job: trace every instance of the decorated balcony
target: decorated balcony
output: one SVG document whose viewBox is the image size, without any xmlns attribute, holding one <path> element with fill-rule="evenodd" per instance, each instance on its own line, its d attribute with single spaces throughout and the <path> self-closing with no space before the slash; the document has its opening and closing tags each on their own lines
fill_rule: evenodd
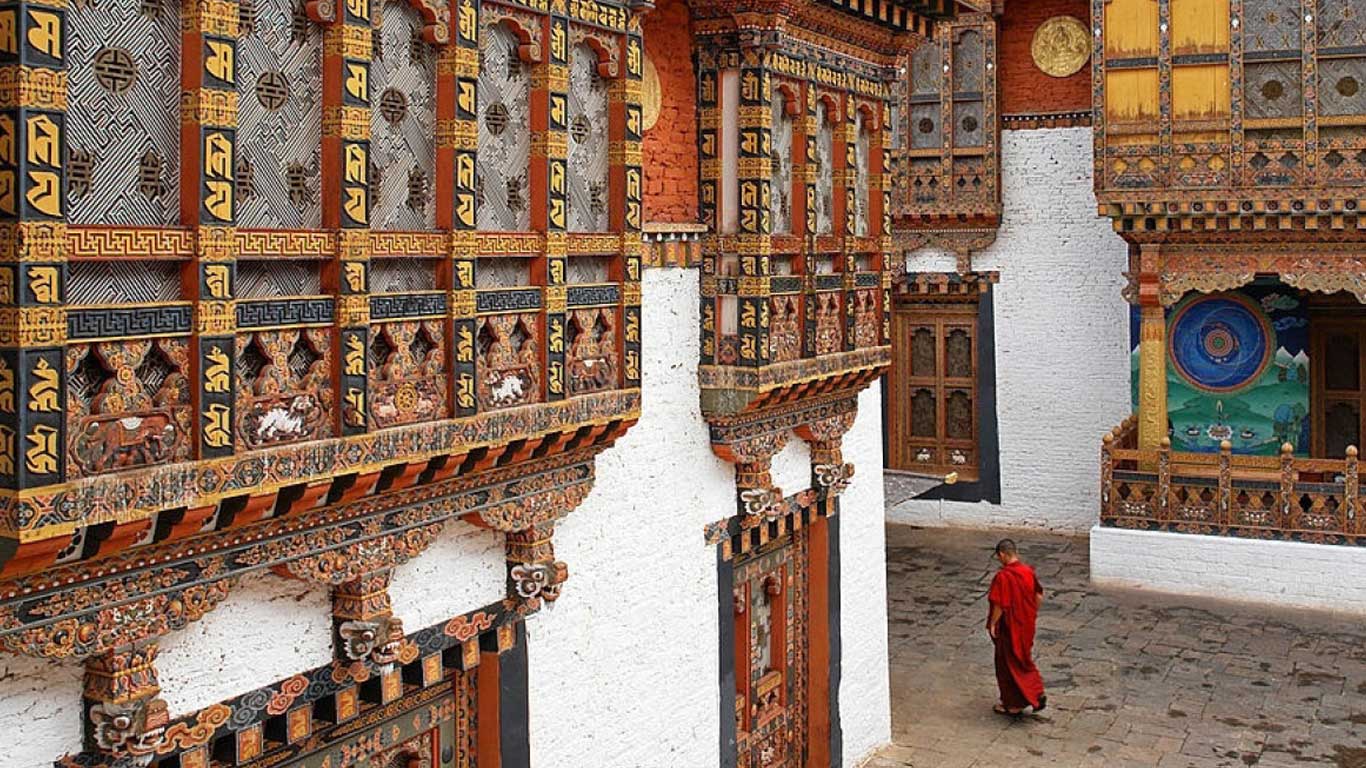
<svg viewBox="0 0 1366 768">
<path fill-rule="evenodd" d="M 1000 180 L 1000 135 L 997 96 L 997 22 L 987 2 L 984 9 L 973 9 L 935 24 L 933 37 L 918 46 L 902 62 L 902 75 L 897 85 L 892 147 L 895 155 L 891 213 L 899 250 L 913 250 L 928 246 L 953 252 L 960 258 L 960 273 L 968 273 L 970 254 L 993 243 L 1001 217 Z"/>
<path fill-rule="evenodd" d="M 1136 420 L 1132 416 L 1104 437 L 1101 458 L 1101 525 L 1120 528 L 1348 545 L 1366 542 L 1366 521 L 1362 518 L 1357 447 L 1349 445 L 1342 460 L 1298 457 L 1292 444 L 1284 444 L 1276 456 L 1234 455 L 1232 440 L 1223 440 L 1215 454 L 1173 451 L 1171 439 L 1164 438 L 1156 450 L 1138 449 Z"/>
<path fill-rule="evenodd" d="M 1096 187 L 1101 214 L 1112 218 L 1122 234 L 1186 234 L 1214 230 L 1246 233 L 1356 230 L 1366 172 L 1366 58 L 1362 48 L 1366 24 L 1356 0 L 1270 0 L 1253 4 L 1214 0 L 1093 0 Z"/>
<path fill-rule="evenodd" d="M 890 360 L 885 314 L 890 276 L 886 259 L 890 246 L 887 212 L 890 193 L 889 102 L 897 48 L 894 35 L 883 36 L 884 55 L 845 61 L 846 73 L 809 66 L 796 39 L 772 56 L 741 43 L 718 21 L 715 44 L 699 47 L 699 92 L 702 214 L 711 232 L 702 241 L 701 369 L 702 410 L 710 418 L 724 418 L 839 390 L 856 391 L 881 374 Z M 814 16 L 829 12 L 814 6 L 803 11 Z"/>
<path fill-rule="evenodd" d="M 243 573 L 293 568 L 332 586 L 386 569 L 419 553 L 445 520 L 463 517 L 506 534 L 513 610 L 525 613 L 556 592 L 566 570 L 549 545 L 554 525 L 592 486 L 592 461 L 634 422 L 640 410 L 640 34 L 634 10 L 620 3 L 579 3 L 550 12 L 517 2 L 397 0 L 338 4 L 256 0 L 239 4 L 78 4 L 26 39 L 18 61 L 44 86 L 19 90 L 0 119 L 0 158 L 24 205 L 0 210 L 0 487 L 0 648 L 39 655 L 98 659 L 148 641 L 211 610 Z M 111 632 L 103 600 L 65 601 L 62 587 L 119 595 L 126 618 Z M 137 48 L 111 47 L 101 31 L 119 24 L 137 30 Z"/>
</svg>

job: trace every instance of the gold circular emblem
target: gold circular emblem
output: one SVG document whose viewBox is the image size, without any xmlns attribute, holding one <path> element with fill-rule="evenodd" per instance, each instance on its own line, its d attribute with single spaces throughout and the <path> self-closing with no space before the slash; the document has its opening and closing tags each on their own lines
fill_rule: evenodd
<svg viewBox="0 0 1366 768">
<path fill-rule="evenodd" d="M 646 54 L 644 61 L 641 95 L 642 117 L 642 131 L 647 131 L 654 127 L 660 117 L 661 99 L 661 86 L 656 68 L 651 58 Z"/>
<path fill-rule="evenodd" d="M 1059 78 L 1067 77 L 1079 72 L 1091 56 L 1091 44 L 1089 30 L 1083 22 L 1072 16 L 1057 16 L 1047 20 L 1038 27 L 1034 35 L 1031 46 L 1032 58 L 1037 67 L 1047 75 Z"/>
</svg>

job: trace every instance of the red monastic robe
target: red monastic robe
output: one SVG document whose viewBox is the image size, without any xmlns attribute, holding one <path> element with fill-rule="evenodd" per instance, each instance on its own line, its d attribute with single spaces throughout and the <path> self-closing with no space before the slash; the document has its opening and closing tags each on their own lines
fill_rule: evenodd
<svg viewBox="0 0 1366 768">
<path fill-rule="evenodd" d="M 990 603 L 1003 611 L 995 641 L 995 667 L 1002 704 L 1008 709 L 1021 709 L 1028 705 L 1037 709 L 1044 692 L 1043 680 L 1032 658 L 1032 654 L 1039 600 L 1042 591 L 1032 567 L 1017 561 L 1002 568 L 993 579 L 988 596 Z"/>
</svg>

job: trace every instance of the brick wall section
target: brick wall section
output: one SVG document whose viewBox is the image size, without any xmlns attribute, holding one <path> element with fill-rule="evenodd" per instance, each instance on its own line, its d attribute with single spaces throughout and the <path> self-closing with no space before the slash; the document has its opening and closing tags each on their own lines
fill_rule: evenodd
<svg viewBox="0 0 1366 768">
<path fill-rule="evenodd" d="M 1054 78 L 1040 71 L 1033 62 L 1031 46 L 1035 30 L 1047 19 L 1060 15 L 1072 15 L 1089 26 L 1089 3 L 1085 0 L 1013 0 L 1008 2 L 998 32 L 1001 67 L 999 73 L 1000 108 L 1003 115 L 1026 113 L 1049 113 L 1084 110 L 1089 112 L 1091 104 L 1090 89 L 1090 62 L 1077 73 L 1067 78 Z"/>
<path fill-rule="evenodd" d="M 658 71 L 662 97 L 660 116 L 656 125 L 645 134 L 642 147 L 645 182 L 644 199 L 644 217 L 647 222 L 687 223 L 697 221 L 697 176 L 695 82 L 689 12 L 684 0 L 661 0 L 644 21 L 645 50 Z"/>
</svg>

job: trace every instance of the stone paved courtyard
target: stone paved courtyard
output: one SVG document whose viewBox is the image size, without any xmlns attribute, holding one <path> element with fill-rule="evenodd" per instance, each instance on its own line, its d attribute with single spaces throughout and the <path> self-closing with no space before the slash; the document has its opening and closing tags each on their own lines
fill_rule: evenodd
<svg viewBox="0 0 1366 768">
<path fill-rule="evenodd" d="M 894 744 L 867 763 L 868 768 L 920 768 L 1072 766 L 1156 766 L 1160 768 L 1269 767 L 1319 765 L 1366 768 L 1366 622 L 1322 614 L 1273 611 L 1252 606 L 1092 588 L 1089 581 L 1086 539 L 1011 533 L 1049 592 L 1041 612 L 1035 654 L 1048 688 L 1050 706 L 1041 714 L 1013 722 L 990 711 L 997 697 L 989 641 L 984 629 L 986 587 L 995 568 L 990 549 L 1002 533 L 888 526 L 888 572 Z"/>
</svg>

